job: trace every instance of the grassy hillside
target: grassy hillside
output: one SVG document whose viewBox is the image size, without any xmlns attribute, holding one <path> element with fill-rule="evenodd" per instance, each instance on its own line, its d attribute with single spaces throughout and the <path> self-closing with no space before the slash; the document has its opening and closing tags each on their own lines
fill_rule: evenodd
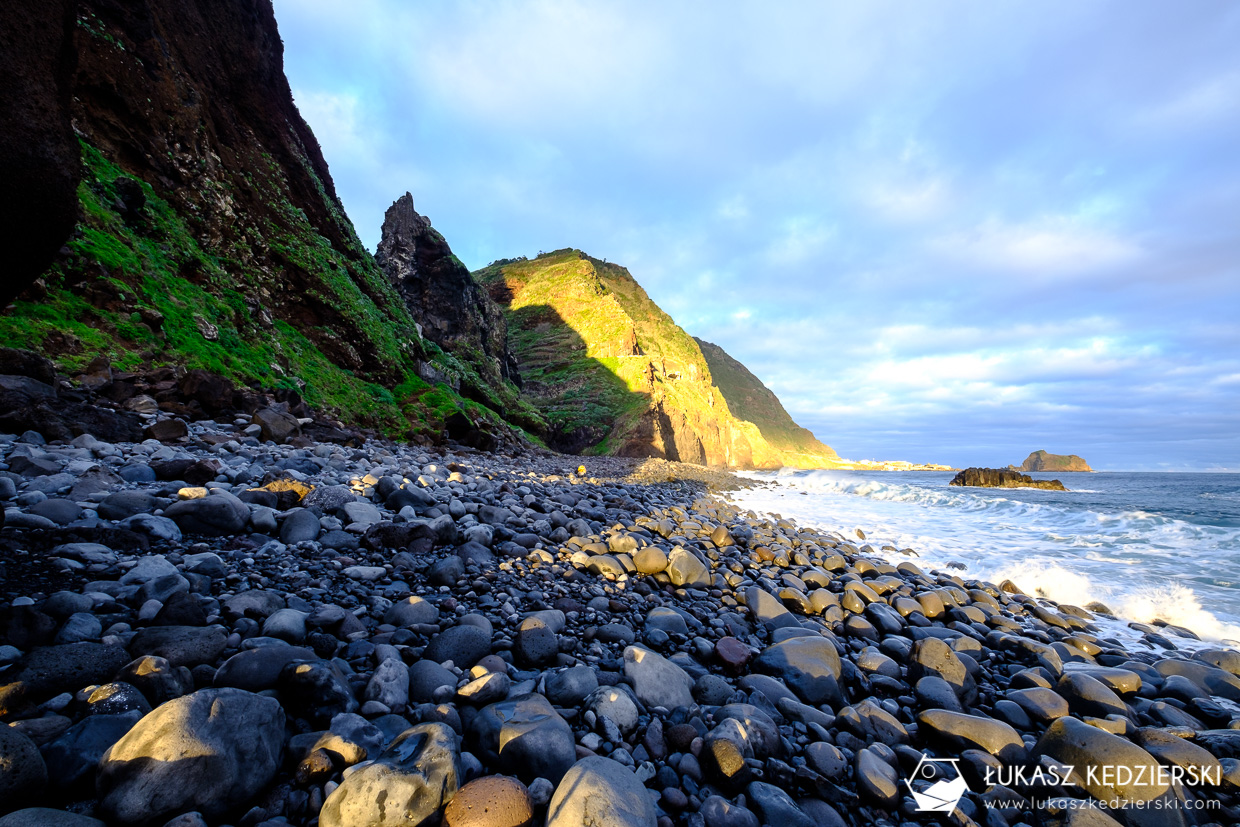
<svg viewBox="0 0 1240 827">
<path fill-rule="evenodd" d="M 796 424 L 766 415 L 781 443 L 794 451 L 783 452 L 765 438 L 759 425 L 735 415 L 699 344 L 654 303 L 625 268 L 596 259 L 570 248 L 535 258 L 499 261 L 473 274 L 505 311 L 512 349 L 519 364 L 525 393 L 542 411 L 549 424 L 549 443 L 563 450 L 631 456 L 657 456 L 702 464 L 738 467 L 777 467 L 790 463 L 822 468 L 835 454 L 822 445 L 818 454 L 795 433 Z"/>
</svg>

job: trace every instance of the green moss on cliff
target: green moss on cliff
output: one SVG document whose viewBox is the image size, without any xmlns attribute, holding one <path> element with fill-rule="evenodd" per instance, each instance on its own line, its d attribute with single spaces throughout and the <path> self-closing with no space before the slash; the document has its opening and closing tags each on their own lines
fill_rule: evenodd
<svg viewBox="0 0 1240 827">
<path fill-rule="evenodd" d="M 430 404 L 420 404 L 419 396 L 431 387 L 417 376 L 416 365 L 423 352 L 413 321 L 396 293 L 365 252 L 342 215 L 355 256 L 342 255 L 289 201 L 278 168 L 247 180 L 257 189 L 266 188 L 265 201 L 278 206 L 275 216 L 207 246 L 192 232 L 189 221 L 145 182 L 131 178 L 86 142 L 82 144 L 84 174 L 79 193 L 83 219 L 69 245 L 69 253 L 45 275 L 39 293 L 19 300 L 0 317 L 0 346 L 36 348 L 50 355 L 62 371 L 75 374 L 100 355 L 121 369 L 173 364 L 209 370 L 246 385 L 299 388 L 308 402 L 349 422 L 394 433 L 438 430 L 445 415 L 472 405 L 477 416 L 498 421 L 496 412 L 464 400 L 444 385 Z M 302 321 L 274 318 L 262 300 L 279 292 L 284 275 L 261 263 L 269 254 L 311 286 L 302 304 L 319 308 L 319 318 Z M 381 365 L 378 375 L 366 376 L 340 364 L 341 359 L 363 359 Z M 125 206 L 122 189 L 134 187 L 125 180 L 135 180 L 146 202 L 137 212 Z"/>
</svg>

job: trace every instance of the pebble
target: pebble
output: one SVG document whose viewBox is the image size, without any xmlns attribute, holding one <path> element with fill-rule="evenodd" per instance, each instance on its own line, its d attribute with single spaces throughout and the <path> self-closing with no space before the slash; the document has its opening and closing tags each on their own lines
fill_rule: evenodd
<svg viewBox="0 0 1240 827">
<path fill-rule="evenodd" d="M 719 491 L 743 483 L 717 470 L 593 457 L 583 478 L 558 456 L 528 451 L 517 457 L 371 441 L 356 449 L 295 436 L 261 443 L 248 415 L 238 424 L 180 419 L 188 434 L 170 442 L 41 444 L 0 439 L 0 496 L 7 508 L 0 554 L 0 699 L 0 782 L 28 800 L 0 796 L 6 806 L 70 806 L 79 811 L 14 811 L 0 823 L 111 823 L 276 825 L 384 823 L 400 810 L 376 802 L 413 801 L 414 818 L 449 824 L 616 824 L 756 827 L 760 824 L 918 823 L 905 782 L 921 754 L 958 757 L 969 772 L 1014 762 L 1129 762 L 1223 772 L 1225 785 L 1191 790 L 1224 806 L 1217 823 L 1234 821 L 1240 777 L 1240 654 L 1217 647 L 1159 648 L 1186 640 L 1174 627 L 1146 626 L 1144 645 L 1122 643 L 1092 621 L 1090 610 L 1061 606 L 959 574 L 886 563 L 858 538 L 737 511 Z M 1040 823 L 1041 814 L 1018 800 L 1002 810 L 985 810 L 986 793 L 969 791 L 959 804 L 962 815 L 997 826 Z M 194 760 L 140 761 L 192 743 L 213 761 L 207 773 Z M 1141 791 L 1097 785 L 1070 789 L 1083 800 Z"/>
</svg>

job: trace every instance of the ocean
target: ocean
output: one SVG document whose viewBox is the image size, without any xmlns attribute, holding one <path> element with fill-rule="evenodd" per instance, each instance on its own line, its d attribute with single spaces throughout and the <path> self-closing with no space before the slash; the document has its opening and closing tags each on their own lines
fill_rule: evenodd
<svg viewBox="0 0 1240 827">
<path fill-rule="evenodd" d="M 769 484 L 730 495 L 743 508 L 793 519 L 800 524 L 838 532 L 858 546 L 871 545 L 877 556 L 896 563 L 910 559 L 925 570 L 937 569 L 996 583 L 1009 578 L 1024 592 L 1079 606 L 1098 600 L 1126 620 L 1148 623 L 1157 619 L 1189 629 L 1204 639 L 1240 646 L 1240 474 L 1170 473 L 1081 473 L 1031 474 L 1036 479 L 1060 479 L 1070 491 L 949 487 L 950 472 L 869 472 L 781 470 L 777 472 L 747 472 L 742 475 Z M 859 540 L 854 530 L 861 528 L 867 539 Z M 965 569 L 948 569 L 948 563 L 962 564 Z M 918 557 L 899 553 L 911 547 Z M 1127 625 L 1110 623 L 1122 633 Z"/>
</svg>

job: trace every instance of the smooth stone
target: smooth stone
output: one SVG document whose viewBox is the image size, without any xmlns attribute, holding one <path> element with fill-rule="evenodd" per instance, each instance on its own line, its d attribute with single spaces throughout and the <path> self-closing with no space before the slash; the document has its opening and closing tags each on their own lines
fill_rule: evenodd
<svg viewBox="0 0 1240 827">
<path fill-rule="evenodd" d="M 820 636 L 791 638 L 767 647 L 754 661 L 754 670 L 781 678 L 797 695 L 803 702 L 813 705 L 828 704 L 837 709 L 844 701 L 839 681 L 842 667 L 838 652 L 830 639 Z"/>
<path fill-rule="evenodd" d="M 656 607 L 648 612 L 646 616 L 646 630 L 657 629 L 669 634 L 689 635 L 689 630 L 685 618 L 673 609 L 662 607 Z"/>
<path fill-rule="evenodd" d="M 445 809 L 443 827 L 530 827 L 534 818 L 533 804 L 527 789 L 518 779 L 505 776 L 492 775 L 476 779 L 461 787 Z"/>
<path fill-rule="evenodd" d="M 1055 687 L 1056 692 L 1065 699 L 1071 712 L 1077 715 L 1104 718 L 1108 715 L 1114 714 L 1126 717 L 1130 714 L 1128 708 L 1119 696 L 1099 680 L 1084 672 L 1073 672 L 1062 675 Z"/>
<path fill-rule="evenodd" d="M 463 702 L 478 706 L 483 706 L 506 698 L 511 688 L 511 680 L 507 674 L 502 672 L 491 672 L 475 679 L 457 690 L 457 697 Z"/>
<path fill-rule="evenodd" d="M 296 543 L 316 540 L 320 536 L 321 528 L 319 518 L 311 511 L 307 509 L 293 510 L 285 519 L 280 529 L 280 538 L 281 542 L 291 545 Z"/>
<path fill-rule="evenodd" d="M 936 736 L 951 745 L 963 749 L 974 748 L 982 750 L 1008 763 L 1023 760 L 1026 755 L 1026 746 L 1015 729 L 1005 723 L 984 717 L 936 709 L 923 711 L 917 715 L 917 719 L 922 728 L 922 733 Z"/>
<path fill-rule="evenodd" d="M 409 700 L 409 669 L 397 656 L 383 660 L 375 670 L 363 694 L 363 699 L 367 701 L 378 701 L 392 711 L 399 712 L 406 706 Z"/>
<path fill-rule="evenodd" d="M 422 659 L 409 666 L 409 695 L 413 702 L 420 703 L 430 703 L 434 702 L 436 691 L 442 687 L 456 688 L 457 678 L 453 673 L 436 662 L 428 659 Z"/>
<path fill-rule="evenodd" d="M 770 631 L 779 628 L 800 628 L 800 623 L 792 613 L 787 610 L 778 598 L 766 591 L 755 586 L 747 589 L 744 594 L 746 606 L 753 617 Z"/>
<path fill-rule="evenodd" d="M 502 770 L 528 782 L 539 776 L 557 783 L 576 759 L 576 746 L 571 728 L 542 695 L 528 694 L 483 707 L 472 720 L 471 731 L 483 756 Z"/>
<path fill-rule="evenodd" d="M 439 618 L 439 611 L 435 605 L 417 596 L 410 596 L 392 604 L 384 614 L 383 619 L 384 623 L 400 627 L 435 624 Z"/>
<path fill-rule="evenodd" d="M 657 820 L 656 810 L 645 788 L 630 769 L 612 759 L 596 756 L 583 758 L 571 767 L 559 783 L 549 804 L 546 827 L 581 827 L 588 824 L 594 827 L 655 827 Z"/>
<path fill-rule="evenodd" d="M 62 526 L 70 524 L 82 516 L 83 509 L 71 500 L 56 498 L 50 498 L 32 506 L 28 509 L 29 513 L 48 519 L 57 524 Z"/>
<path fill-rule="evenodd" d="M 319 823 L 324 827 L 403 827 L 438 823 L 445 806 L 457 792 L 463 778 L 459 736 L 443 723 L 423 723 L 408 729 L 392 742 L 375 761 L 350 773 L 326 800 L 319 815 Z"/>
<path fill-rule="evenodd" d="M 623 654 L 625 675 L 633 681 L 635 694 L 643 704 L 673 710 L 679 707 L 688 707 L 693 705 L 692 689 L 695 682 L 683 669 L 649 649 L 637 646 L 627 646 Z"/>
<path fill-rule="evenodd" d="M 710 795 L 703 803 L 699 811 L 705 821 L 707 827 L 761 827 L 758 817 L 749 810 L 736 805 L 719 795 Z"/>
<path fill-rule="evenodd" d="M 1101 802 L 1121 799 L 1134 802 L 1150 802 L 1173 794 L 1168 784 L 1158 784 L 1158 762 L 1145 750 L 1124 738 L 1117 736 L 1073 718 L 1065 717 L 1055 721 L 1039 739 L 1032 752 L 1032 758 L 1048 757 L 1075 768 L 1073 776 L 1079 786 Z M 1104 768 L 1129 767 L 1131 777 L 1126 779 L 1113 770 L 1107 773 Z M 1138 772 L 1145 776 L 1140 785 L 1136 783 Z"/>
<path fill-rule="evenodd" d="M 1069 715 L 1069 702 L 1052 690 L 1038 687 L 1012 690 L 1007 693 L 1007 699 L 1016 703 L 1027 713 L 1035 719 L 1044 722 L 1048 722 Z"/>
<path fill-rule="evenodd" d="M 366 582 L 372 582 L 381 579 L 387 575 L 387 569 L 381 566 L 364 566 L 358 565 L 348 567 L 342 570 L 342 574 L 351 579 Z"/>
<path fill-rule="evenodd" d="M 104 630 L 99 619 L 92 614 L 79 612 L 71 615 L 67 618 L 53 641 L 58 644 L 66 644 L 99 640 Z"/>
<path fill-rule="evenodd" d="M 593 669 L 585 665 L 577 665 L 564 670 L 547 673 L 545 680 L 545 695 L 555 706 L 566 707 L 576 706 L 599 687 L 597 676 Z"/>
<path fill-rule="evenodd" d="M 183 536 L 180 526 L 175 522 L 167 517 L 150 514 L 136 514 L 119 522 L 119 526 L 129 530 L 148 535 L 157 540 L 162 540 L 170 542 L 180 542 Z"/>
<path fill-rule="evenodd" d="M 898 805 L 900 796 L 899 777 L 894 768 L 867 747 L 857 752 L 856 763 L 856 775 L 858 791 L 864 797 L 880 806 L 891 809 Z"/>
<path fill-rule="evenodd" d="M 690 588 L 709 588 L 711 582 L 708 568 L 695 555 L 683 548 L 677 546 L 669 553 L 666 573 L 674 586 Z"/>
<path fill-rule="evenodd" d="M 146 822 L 194 809 L 215 820 L 260 792 L 276 774 L 283 756 L 285 715 L 277 700 L 231 688 L 205 689 L 165 703 L 144 718 L 102 756 L 97 781 L 101 811 L 106 820 L 124 823 Z"/>
<path fill-rule="evenodd" d="M 764 824 L 792 827 L 815 827 L 815 821 L 800 809 L 788 794 L 778 787 L 768 783 L 755 781 L 750 783 L 746 789 L 747 797 Z"/>
<path fill-rule="evenodd" d="M 658 574 L 666 569 L 668 565 L 668 555 L 661 549 L 656 546 L 648 546 L 637 551 L 633 556 L 634 565 L 640 573 L 650 575 Z"/>
<path fill-rule="evenodd" d="M 250 512 L 248 506 L 232 494 L 218 490 L 205 498 L 181 501 L 172 504 L 165 509 L 164 516 L 174 521 L 184 533 L 214 536 L 223 536 L 243 533 L 249 521 Z"/>
<path fill-rule="evenodd" d="M 606 716 L 618 727 L 622 734 L 627 735 L 633 732 L 637 727 L 639 719 L 638 708 L 628 693 L 616 687 L 600 687 L 585 700 L 584 707 L 601 717 Z"/>
<path fill-rule="evenodd" d="M 28 801 L 39 798 L 48 782 L 47 768 L 38 747 L 27 737 L 11 727 L 0 724 L 0 810 L 7 810 Z"/>
<path fill-rule="evenodd" d="M 490 636 L 483 630 L 471 625 L 458 625 L 445 630 L 433 638 L 423 652 L 423 658 L 428 659 L 441 664 L 450 660 L 459 668 L 468 668 L 490 653 L 491 641 Z"/>
<path fill-rule="evenodd" d="M 782 752 L 782 744 L 779 729 L 772 717 L 759 708 L 750 704 L 740 703 L 732 703 L 720 707 L 715 714 L 717 722 L 733 721 L 740 725 L 745 743 L 754 756 L 763 759 L 780 756 Z"/>
</svg>

